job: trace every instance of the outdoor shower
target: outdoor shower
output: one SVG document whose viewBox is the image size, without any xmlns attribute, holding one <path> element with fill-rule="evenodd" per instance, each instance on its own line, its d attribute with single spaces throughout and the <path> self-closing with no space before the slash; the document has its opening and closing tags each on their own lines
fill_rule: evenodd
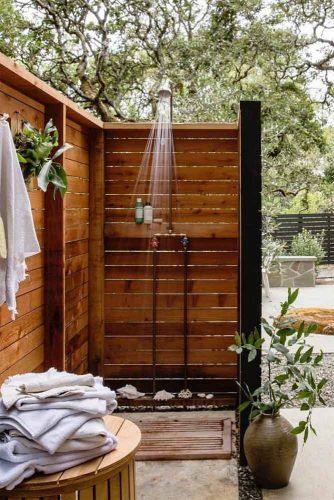
<svg viewBox="0 0 334 500">
<path fill-rule="evenodd" d="M 140 175 L 146 172 L 150 166 L 150 179 L 149 192 L 156 215 L 161 210 L 162 220 L 167 211 L 167 232 L 153 232 L 150 242 L 150 247 L 153 252 L 152 279 L 152 362 L 153 395 L 156 393 L 157 343 L 157 297 L 159 276 L 158 271 L 158 255 L 161 238 L 180 238 L 180 243 L 183 254 L 183 347 L 184 369 L 184 390 L 188 385 L 188 266 L 188 259 L 189 239 L 186 234 L 174 232 L 173 221 L 173 187 L 176 183 L 175 168 L 175 156 L 172 126 L 172 93 L 170 83 L 166 79 L 159 88 L 156 116 L 148 138 L 140 169 Z"/>
</svg>

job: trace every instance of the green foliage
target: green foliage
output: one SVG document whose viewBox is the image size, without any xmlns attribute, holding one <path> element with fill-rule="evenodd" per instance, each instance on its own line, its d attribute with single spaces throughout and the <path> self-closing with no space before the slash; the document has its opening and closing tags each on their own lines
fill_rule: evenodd
<svg viewBox="0 0 334 500">
<path fill-rule="evenodd" d="M 276 258 L 281 255 L 284 255 L 286 246 L 285 242 L 280 241 L 274 237 L 275 230 L 278 228 L 278 225 L 274 218 L 269 216 L 264 216 L 262 219 L 262 267 L 266 272 L 270 272 L 274 264 Z"/>
<path fill-rule="evenodd" d="M 319 79 L 331 64 L 330 43 L 326 52 L 326 66 L 308 61 L 309 47 L 314 47 L 314 35 L 305 36 L 299 26 L 306 22 L 312 26 L 331 25 L 332 8 L 317 0 L 307 1 L 307 16 L 299 0 L 290 0 L 288 9 L 281 0 L 264 3 L 259 0 L 210 0 L 206 2 L 199 0 L 120 0 L 116 2 L 96 0 L 14 0 L 10 2 L 0 0 L 0 47 L 34 73 L 104 120 L 151 120 L 155 110 L 157 89 L 163 77 L 169 77 L 173 84 L 174 121 L 236 121 L 238 114 L 238 104 L 241 99 L 257 99 L 262 101 L 263 135 L 263 205 L 265 210 L 277 213 L 288 207 L 301 190 L 311 192 L 315 184 L 321 190 L 323 183 L 331 190 L 322 173 L 327 169 L 326 180 L 331 178 L 331 163 L 325 165 L 322 160 L 330 140 L 324 136 L 317 100 L 309 94 L 315 78 Z M 331 196 L 334 206 L 334 192 Z"/>
<path fill-rule="evenodd" d="M 313 234 L 309 231 L 304 228 L 301 232 L 294 236 L 291 243 L 291 247 L 290 254 L 300 256 L 313 256 L 317 257 L 317 263 L 318 265 L 325 256 L 325 252 L 323 249 L 324 233 L 317 234 Z"/>
<path fill-rule="evenodd" d="M 17 154 L 22 170 L 25 181 L 28 182 L 33 177 L 37 177 L 38 185 L 43 191 L 46 191 L 49 183 L 53 184 L 54 188 L 54 197 L 57 189 L 63 198 L 67 189 L 67 178 L 66 173 L 61 164 L 55 160 L 62 154 L 72 146 L 66 143 L 61 147 L 52 155 L 52 151 L 59 145 L 58 140 L 58 132 L 51 119 L 45 126 L 43 131 L 35 129 L 29 122 L 24 124 L 22 132 L 18 133 L 14 138 Z"/>
<path fill-rule="evenodd" d="M 250 406 L 250 420 L 261 414 L 275 414 L 282 408 L 289 405 L 293 402 L 297 402 L 301 411 L 306 412 L 305 418 L 291 431 L 296 434 L 304 433 L 304 442 L 308 441 L 309 431 L 316 433 L 312 423 L 312 410 L 317 403 L 325 404 L 322 394 L 323 389 L 327 382 L 326 378 L 319 378 L 316 371 L 323 359 L 323 353 L 314 355 L 312 346 L 307 343 L 308 336 L 316 330 L 316 325 L 305 326 L 303 322 L 297 329 L 285 316 L 298 296 L 298 288 L 292 292 L 289 288 L 287 300 L 281 303 L 280 317 L 271 324 L 266 319 L 262 319 L 262 326 L 270 338 L 270 345 L 262 360 L 262 364 L 266 363 L 268 367 L 268 379 L 252 393 L 247 386 L 241 386 L 247 399 L 239 406 L 241 412 Z M 238 353 L 248 352 L 248 361 L 251 362 L 258 355 L 264 340 L 260 335 L 257 328 L 248 335 L 236 333 L 235 342 L 229 349 Z M 279 374 L 272 375 L 272 365 L 279 367 Z"/>
<path fill-rule="evenodd" d="M 12 0 L 0 0 L 0 52 L 1 52 L 8 56 L 13 57 L 19 45 L 24 40 L 24 32 L 27 28 L 29 24 L 27 22 L 21 15 L 19 11 L 15 9 Z"/>
<path fill-rule="evenodd" d="M 282 210 L 282 213 L 293 214 L 303 213 L 307 213 L 311 214 L 324 212 L 328 211 L 328 199 L 325 193 L 324 186 L 319 186 L 323 188 L 323 190 L 314 191 L 303 190 L 294 197 L 291 201 L 288 207 Z"/>
<path fill-rule="evenodd" d="M 262 238 L 262 267 L 268 272 L 270 271 L 273 264 L 276 258 L 281 255 L 284 255 L 286 246 L 285 242 L 283 242 L 271 236 L 266 236 Z"/>
</svg>

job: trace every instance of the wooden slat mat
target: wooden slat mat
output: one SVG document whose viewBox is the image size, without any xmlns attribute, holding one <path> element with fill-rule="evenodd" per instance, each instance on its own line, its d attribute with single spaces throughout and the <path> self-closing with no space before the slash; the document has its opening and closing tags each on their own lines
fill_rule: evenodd
<svg viewBox="0 0 334 500">
<path fill-rule="evenodd" d="M 142 442 L 136 454 L 136 460 L 140 461 L 151 460 L 180 460 L 203 459 L 231 459 L 232 447 L 231 424 L 231 419 L 227 418 L 215 417 L 204 418 L 200 414 L 198 418 L 182 418 L 167 416 L 164 419 L 160 414 L 158 418 L 153 416 L 148 418 L 143 417 L 139 415 L 131 415 L 129 418 L 139 427 L 142 433 Z"/>
</svg>

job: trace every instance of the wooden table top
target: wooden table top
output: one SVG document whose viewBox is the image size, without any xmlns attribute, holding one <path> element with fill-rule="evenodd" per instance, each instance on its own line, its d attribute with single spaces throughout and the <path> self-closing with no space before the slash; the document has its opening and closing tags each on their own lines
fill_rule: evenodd
<svg viewBox="0 0 334 500">
<path fill-rule="evenodd" d="M 31 492 L 42 493 L 57 494 L 87 487 L 107 479 L 119 470 L 132 459 L 140 444 L 141 438 L 141 433 L 138 427 L 130 421 L 116 416 L 106 416 L 104 419 L 107 429 L 115 435 L 116 435 L 119 441 L 117 448 L 107 454 L 61 472 L 49 475 L 37 474 L 31 478 L 23 482 L 12 491 L 0 490 L 0 494 L 4 494 L 8 497 L 22 495 L 26 492 L 33 493 Z"/>
</svg>

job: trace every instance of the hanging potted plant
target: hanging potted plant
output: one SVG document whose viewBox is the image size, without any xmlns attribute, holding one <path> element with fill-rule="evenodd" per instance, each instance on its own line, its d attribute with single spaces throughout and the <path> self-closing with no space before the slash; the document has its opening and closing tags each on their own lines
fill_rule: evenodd
<svg viewBox="0 0 334 500">
<path fill-rule="evenodd" d="M 313 347 L 307 343 L 308 336 L 316 330 L 316 325 L 305 326 L 303 322 L 297 329 L 293 326 L 292 321 L 285 317 L 290 307 L 296 299 L 298 294 L 298 289 L 292 292 L 289 288 L 287 301 L 281 304 L 280 316 L 271 324 L 263 318 L 262 326 L 270 338 L 270 344 L 267 352 L 263 355 L 261 365 L 264 369 L 266 364 L 268 378 L 252 393 L 247 386 L 240 386 L 247 398 L 239 407 L 240 412 L 250 407 L 250 424 L 246 431 L 244 439 L 244 449 L 248 463 L 258 485 L 263 488 L 280 488 L 288 484 L 298 450 L 297 434 L 303 433 L 303 441 L 306 442 L 310 432 L 317 434 L 312 424 L 312 410 L 318 403 L 326 405 L 321 393 L 328 380 L 319 378 L 316 371 L 323 358 L 323 353 L 313 355 Z M 229 349 L 238 353 L 248 352 L 248 361 L 253 362 L 264 341 L 257 329 L 247 335 L 236 333 L 234 344 Z M 295 428 L 280 413 L 281 408 L 289 406 L 299 407 L 305 416 Z"/>
<path fill-rule="evenodd" d="M 28 187 L 31 181 L 35 176 L 37 179 L 38 187 L 45 192 L 50 182 L 54 187 L 54 197 L 58 190 L 63 198 L 68 186 L 66 173 L 63 167 L 56 159 L 73 146 L 66 143 L 52 154 L 52 151 L 59 145 L 58 138 L 58 131 L 51 118 L 47 123 L 42 131 L 35 128 L 28 122 L 24 123 L 22 131 L 15 135 L 14 141 L 17 152 L 18 159 L 20 163 L 25 181 Z"/>
</svg>

